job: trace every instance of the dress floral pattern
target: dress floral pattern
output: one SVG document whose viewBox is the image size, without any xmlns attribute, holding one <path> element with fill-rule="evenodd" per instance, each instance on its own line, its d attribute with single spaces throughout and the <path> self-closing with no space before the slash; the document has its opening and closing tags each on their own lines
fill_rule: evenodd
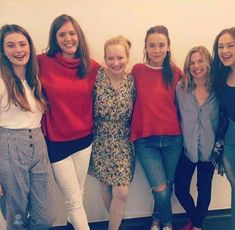
<svg viewBox="0 0 235 230">
<path fill-rule="evenodd" d="M 113 89 L 110 80 L 106 75 L 104 68 L 101 68 L 98 72 L 94 90 L 94 117 L 95 121 L 94 136 L 91 158 L 89 169 L 89 173 L 100 181 L 106 184 L 120 186 L 128 185 L 132 180 L 134 172 L 134 153 L 133 144 L 129 141 L 130 125 L 130 119 L 132 114 L 133 102 L 135 96 L 134 77 L 130 74 L 125 76 L 122 81 L 118 89 Z"/>
</svg>

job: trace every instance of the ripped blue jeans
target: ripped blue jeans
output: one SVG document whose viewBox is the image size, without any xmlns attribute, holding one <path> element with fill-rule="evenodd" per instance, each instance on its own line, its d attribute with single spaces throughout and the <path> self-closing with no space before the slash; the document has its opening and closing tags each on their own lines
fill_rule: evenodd
<svg viewBox="0 0 235 230">
<path fill-rule="evenodd" d="M 172 186 L 174 181 L 176 165 L 177 165 L 182 149 L 182 136 L 180 135 L 173 136 L 169 135 L 164 136 L 152 136 L 135 141 L 135 150 L 138 157 L 147 177 L 149 183 L 152 189 L 154 200 L 155 201 L 153 213 L 153 219 L 160 222 L 164 225 L 172 223 L 172 213 L 171 202 Z M 156 190 L 158 187 L 167 183 L 168 185 L 164 191 L 158 192 Z"/>
</svg>

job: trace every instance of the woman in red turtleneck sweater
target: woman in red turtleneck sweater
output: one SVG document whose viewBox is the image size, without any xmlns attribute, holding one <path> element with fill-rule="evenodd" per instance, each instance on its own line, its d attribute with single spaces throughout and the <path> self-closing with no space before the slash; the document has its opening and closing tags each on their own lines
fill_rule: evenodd
<svg viewBox="0 0 235 230">
<path fill-rule="evenodd" d="M 84 186 L 87 173 L 91 150 L 93 121 L 92 116 L 92 109 L 93 103 L 92 98 L 92 92 L 95 79 L 99 65 L 94 61 L 90 59 L 88 49 L 84 35 L 79 25 L 75 19 L 68 15 L 63 14 L 57 17 L 51 25 L 49 41 L 47 53 L 38 56 L 40 71 L 40 77 L 49 105 L 49 110 L 44 117 L 43 122 L 43 130 L 46 138 L 49 156 L 56 181 L 64 196 L 66 205 L 68 210 L 68 220 L 76 230 L 89 230 L 87 218 L 83 205 L 83 198 Z"/>
</svg>

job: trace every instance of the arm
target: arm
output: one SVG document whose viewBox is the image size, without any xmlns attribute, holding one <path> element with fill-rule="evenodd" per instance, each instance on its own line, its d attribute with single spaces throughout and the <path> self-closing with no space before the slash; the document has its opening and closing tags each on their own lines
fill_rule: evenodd
<svg viewBox="0 0 235 230">
<path fill-rule="evenodd" d="M 219 110 L 219 124 L 216 134 L 216 140 L 220 139 L 224 139 L 226 131 L 227 131 L 229 121 L 228 117 L 226 113 L 226 111 L 222 110 L 224 109 L 220 107 Z"/>
<path fill-rule="evenodd" d="M 0 198 L 4 195 L 2 186 L 1 185 L 0 183 Z"/>
</svg>

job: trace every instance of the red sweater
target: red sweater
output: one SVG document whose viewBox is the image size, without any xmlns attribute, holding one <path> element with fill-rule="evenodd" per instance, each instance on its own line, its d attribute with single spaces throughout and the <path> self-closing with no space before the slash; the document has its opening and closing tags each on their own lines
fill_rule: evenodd
<svg viewBox="0 0 235 230">
<path fill-rule="evenodd" d="M 78 78 L 77 74 L 77 70 L 80 63 L 80 59 L 65 59 L 59 52 L 54 58 L 50 57 L 45 54 L 39 55 L 38 57 L 40 72 L 40 79 L 49 103 L 49 111 L 44 115 L 43 122 L 43 130 L 46 137 L 51 141 L 65 141 L 76 140 L 86 136 L 92 133 L 93 123 L 92 113 L 93 105 L 93 88 L 97 72 L 100 66 L 95 61 L 91 60 L 91 68 L 85 79 Z"/>
<path fill-rule="evenodd" d="M 137 95 L 133 113 L 131 128 L 131 140 L 134 141 L 144 137 L 148 137 L 154 135 L 178 135 L 181 133 L 179 124 L 175 102 L 175 92 L 176 84 L 182 74 L 181 70 L 179 68 L 175 67 L 173 72 L 174 74 L 173 86 L 165 87 L 163 81 L 162 69 L 155 69 L 145 65 L 146 64 L 136 64 L 132 70 L 135 80 Z"/>
</svg>

